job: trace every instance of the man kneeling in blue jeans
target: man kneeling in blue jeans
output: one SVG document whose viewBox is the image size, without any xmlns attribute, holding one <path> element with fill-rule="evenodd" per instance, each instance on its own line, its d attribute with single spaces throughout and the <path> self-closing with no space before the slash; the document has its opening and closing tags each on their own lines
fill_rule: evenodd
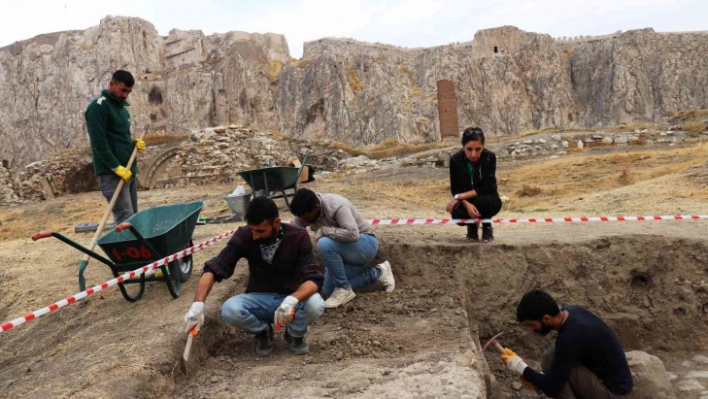
<svg viewBox="0 0 708 399">
<path fill-rule="evenodd" d="M 223 304 L 221 314 L 226 323 L 248 333 L 256 335 L 256 354 L 263 356 L 271 354 L 273 349 L 273 328 L 271 323 L 275 323 L 276 329 L 285 328 L 284 339 L 289 343 L 291 352 L 295 354 L 309 354 L 309 347 L 304 338 L 311 324 L 321 317 L 324 310 L 324 301 L 318 293 L 324 280 L 323 269 L 315 260 L 309 235 L 305 229 L 281 223 L 277 206 L 270 198 L 258 197 L 251 202 L 246 213 L 247 226 L 240 227 L 218 255 L 206 263 L 197 287 L 194 302 L 185 317 L 187 333 L 193 328 L 200 329 L 204 321 L 203 309 L 205 301 L 214 283 L 232 276 L 238 261 L 242 258 L 248 259 L 249 277 L 245 293 L 230 298 Z"/>
<path fill-rule="evenodd" d="M 322 294 L 329 297 L 325 303 L 325 308 L 335 308 L 352 300 L 355 296 L 353 290 L 379 281 L 388 293 L 395 289 L 395 282 L 390 263 L 386 261 L 372 268 L 368 268 L 368 263 L 377 255 L 379 244 L 372 227 L 346 198 L 333 194 L 317 194 L 307 189 L 299 189 L 293 198 L 290 207 L 291 213 L 295 215 L 294 224 L 303 227 L 309 226 L 315 234 L 317 250 L 326 268 Z"/>
</svg>

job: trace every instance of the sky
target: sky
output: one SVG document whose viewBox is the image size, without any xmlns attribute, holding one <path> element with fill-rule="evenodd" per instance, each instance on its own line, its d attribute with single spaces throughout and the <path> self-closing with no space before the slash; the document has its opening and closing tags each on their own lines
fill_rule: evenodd
<svg viewBox="0 0 708 399">
<path fill-rule="evenodd" d="M 325 37 L 343 37 L 408 47 L 426 47 L 471 40 L 477 30 L 512 24 L 526 31 L 550 34 L 555 37 L 564 36 L 597 35 L 650 27 L 663 32 L 708 30 L 708 0 L 466 0 L 258 0 L 136 0 L 107 1 L 87 0 L 0 0 L 3 21 L 0 25 L 0 47 L 44 33 L 77 29 L 82 30 L 97 25 L 106 15 L 136 16 L 150 21 L 162 36 L 166 36 L 171 29 L 200 30 L 207 34 L 237 31 L 285 34 L 291 55 L 296 58 L 302 57 L 303 43 Z"/>
</svg>

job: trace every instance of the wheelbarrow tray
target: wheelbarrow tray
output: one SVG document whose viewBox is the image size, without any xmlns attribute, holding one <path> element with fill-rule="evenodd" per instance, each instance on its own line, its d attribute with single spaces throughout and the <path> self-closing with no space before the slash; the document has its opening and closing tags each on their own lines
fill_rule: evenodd
<svg viewBox="0 0 708 399">
<path fill-rule="evenodd" d="M 268 191 L 281 190 L 294 187 L 297 182 L 299 172 L 299 168 L 291 167 L 271 167 L 238 172 L 238 173 L 251 187 L 252 191 L 264 190 Z"/>
<path fill-rule="evenodd" d="M 134 227 L 156 253 L 152 252 L 148 246 L 141 244 L 140 240 L 128 229 L 119 232 L 112 230 L 99 238 L 96 242 L 115 265 L 116 271 L 131 271 L 135 269 L 137 264 L 147 264 L 177 252 L 186 248 L 190 241 L 199 217 L 200 212 L 204 205 L 204 201 L 196 201 L 187 203 L 154 207 L 138 212 L 125 221 Z"/>
</svg>

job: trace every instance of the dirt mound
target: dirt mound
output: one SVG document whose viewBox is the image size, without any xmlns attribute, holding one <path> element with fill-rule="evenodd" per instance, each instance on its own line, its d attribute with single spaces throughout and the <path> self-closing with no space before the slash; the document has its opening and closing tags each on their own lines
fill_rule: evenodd
<svg viewBox="0 0 708 399">
<path fill-rule="evenodd" d="M 617 333 L 626 350 L 644 350 L 670 362 L 708 344 L 708 285 L 700 281 L 706 279 L 706 242 L 639 236 L 596 240 L 577 245 L 475 246 L 382 245 L 381 254 L 393 262 L 399 289 L 389 296 L 379 292 L 361 293 L 350 305 L 326 313 L 310 333 L 311 355 L 299 358 L 290 355 L 282 339 L 276 339 L 276 354 L 262 360 L 254 355 L 252 338 L 218 323 L 209 358 L 199 365 L 197 375 L 178 385 L 169 397 L 188 398 L 215 397 L 233 398 L 250 397 L 411 397 L 418 394 L 424 397 L 486 397 L 484 376 L 489 366 L 499 382 L 488 397 L 502 398 L 532 395 L 529 391 L 513 392 L 509 386 L 518 379 L 504 370 L 494 350 L 486 353 L 486 362 L 479 355 L 478 336 L 483 343 L 499 331 L 508 331 L 501 342 L 519 353 L 534 365 L 551 340 L 534 336 L 515 323 L 515 306 L 524 292 L 534 288 L 546 289 L 561 303 L 585 306 L 600 315 Z"/>
<path fill-rule="evenodd" d="M 228 328 L 218 317 L 222 301 L 242 289 L 243 267 L 233 282 L 216 286 L 207 305 L 207 324 L 196 344 L 190 366 L 195 374 L 184 378 L 174 366 L 184 345 L 180 319 L 191 298 L 168 301 L 162 288 L 150 287 L 147 300 L 128 305 L 115 293 L 98 296 L 87 305 L 76 305 L 3 335 L 0 386 L 4 397 L 246 398 L 284 397 L 289 398 L 369 398 L 402 397 L 503 398 L 535 396 L 528 391 L 513 392 L 510 385 L 519 379 L 505 370 L 494 351 L 480 355 L 479 345 L 501 330 L 507 331 L 501 343 L 516 350 L 531 365 L 537 367 L 541 352 L 553 340 L 538 337 L 519 327 L 515 320 L 515 306 L 524 292 L 539 287 L 551 293 L 561 304 L 583 305 L 599 315 L 615 330 L 626 350 L 642 350 L 660 357 L 672 375 L 677 398 L 699 398 L 708 368 L 702 361 L 708 353 L 708 242 L 655 236 L 628 236 L 586 241 L 516 245 L 431 244 L 383 241 L 378 260 L 390 259 L 398 281 L 394 293 L 361 292 L 350 305 L 326 313 L 307 336 L 313 353 L 303 357 L 291 356 L 281 336 L 277 335 L 274 356 L 259 358 L 254 354 L 252 336 Z M 488 395 L 489 369 L 498 383 Z M 70 369 L 72 378 L 64 378 Z"/>
</svg>

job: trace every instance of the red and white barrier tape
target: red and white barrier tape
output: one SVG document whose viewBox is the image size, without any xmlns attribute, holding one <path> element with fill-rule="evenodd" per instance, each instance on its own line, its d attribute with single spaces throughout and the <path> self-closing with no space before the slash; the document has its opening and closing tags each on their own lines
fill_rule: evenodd
<svg viewBox="0 0 708 399">
<path fill-rule="evenodd" d="M 644 221 L 695 220 L 708 219 L 708 215 L 677 215 L 665 216 L 616 216 L 582 217 L 540 218 L 512 219 L 374 219 L 368 221 L 373 225 L 427 225 L 450 224 L 493 223 L 551 223 L 556 222 L 563 223 L 586 222 L 611 222 Z M 99 285 L 93 287 L 47 306 L 24 316 L 0 325 L 0 333 L 6 331 L 70 304 L 136 276 L 153 271 L 164 264 L 174 261 L 188 255 L 196 253 L 234 234 L 237 229 L 233 229 L 192 247 L 186 249 Z"/>
<path fill-rule="evenodd" d="M 426 225 L 449 224 L 495 223 L 552 223 L 557 222 L 562 223 L 585 222 L 611 222 L 616 221 L 620 222 L 631 221 L 656 221 L 679 220 L 691 220 L 708 219 L 708 215 L 665 215 L 663 216 L 610 216 L 588 217 L 568 217 L 546 218 L 503 219 L 378 219 L 368 220 L 373 225 Z"/>
<path fill-rule="evenodd" d="M 196 245 L 128 273 L 126 273 L 116 278 L 98 285 L 42 308 L 24 316 L 0 325 L 0 332 L 6 331 L 70 304 L 129 279 L 154 270 L 161 266 L 191 254 L 197 253 L 206 248 L 213 245 L 234 234 L 237 229 L 234 229 Z"/>
</svg>

